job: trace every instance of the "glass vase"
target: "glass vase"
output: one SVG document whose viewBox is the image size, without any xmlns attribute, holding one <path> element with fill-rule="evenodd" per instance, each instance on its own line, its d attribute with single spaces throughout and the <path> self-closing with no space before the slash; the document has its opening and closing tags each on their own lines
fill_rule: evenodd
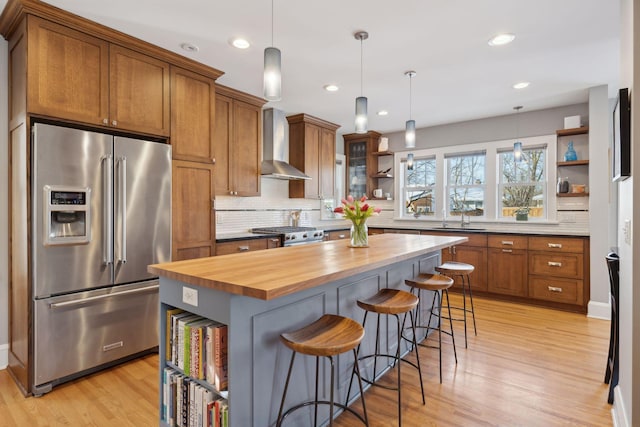
<svg viewBox="0 0 640 427">
<path fill-rule="evenodd" d="M 353 221 L 350 232 L 350 247 L 368 247 L 368 228 L 366 222 L 362 222 L 357 224 Z"/>
</svg>

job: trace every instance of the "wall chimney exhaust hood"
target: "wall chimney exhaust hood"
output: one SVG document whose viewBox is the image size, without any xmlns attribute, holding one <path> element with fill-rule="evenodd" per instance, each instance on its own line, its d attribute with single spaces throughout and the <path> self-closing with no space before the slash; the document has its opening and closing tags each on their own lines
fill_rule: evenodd
<svg viewBox="0 0 640 427">
<path fill-rule="evenodd" d="M 288 139 L 285 130 L 285 115 L 284 111 L 272 108 L 263 110 L 263 160 L 261 166 L 261 172 L 263 177 L 274 178 L 288 180 L 307 180 L 312 178 L 285 162 L 285 151 L 288 147 Z"/>
</svg>

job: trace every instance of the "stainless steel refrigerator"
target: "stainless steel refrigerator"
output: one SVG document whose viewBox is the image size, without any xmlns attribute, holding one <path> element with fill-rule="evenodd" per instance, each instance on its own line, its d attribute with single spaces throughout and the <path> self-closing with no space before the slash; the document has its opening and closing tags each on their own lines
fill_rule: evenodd
<svg viewBox="0 0 640 427">
<path fill-rule="evenodd" d="M 158 279 L 147 272 L 147 265 L 170 261 L 171 211 L 171 152 L 168 144 L 104 134 L 41 123 L 32 127 L 32 226 L 31 235 L 33 299 L 34 377 L 33 392 L 37 395 L 48 391 L 56 384 L 156 347 L 158 343 Z"/>
</svg>

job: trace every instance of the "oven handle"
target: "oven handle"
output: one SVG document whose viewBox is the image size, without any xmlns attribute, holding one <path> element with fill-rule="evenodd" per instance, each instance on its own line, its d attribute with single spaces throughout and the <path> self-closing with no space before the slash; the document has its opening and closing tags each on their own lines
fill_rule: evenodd
<svg viewBox="0 0 640 427">
<path fill-rule="evenodd" d="M 49 308 L 53 309 L 78 306 L 81 305 L 98 300 L 114 297 L 134 294 L 146 292 L 156 290 L 159 288 L 159 284 L 154 284 L 146 287 L 133 289 L 111 293 L 79 299 L 72 300 L 58 303 L 51 303 Z"/>
<path fill-rule="evenodd" d="M 284 247 L 297 246 L 308 244 L 317 243 L 323 242 L 323 240 L 310 240 L 308 241 L 303 241 L 291 243 L 286 243 L 285 242 Z"/>
</svg>

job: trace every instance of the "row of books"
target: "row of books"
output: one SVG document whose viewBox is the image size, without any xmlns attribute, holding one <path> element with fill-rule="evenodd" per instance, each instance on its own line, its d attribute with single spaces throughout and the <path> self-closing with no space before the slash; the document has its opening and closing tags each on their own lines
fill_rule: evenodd
<svg viewBox="0 0 640 427">
<path fill-rule="evenodd" d="M 213 321 L 180 309 L 169 309 L 166 313 L 166 360 L 170 362 L 187 376 L 208 382 L 218 391 L 224 391 L 228 387 L 227 344 L 227 326 L 221 323 Z"/>
<path fill-rule="evenodd" d="M 198 383 L 193 379 L 170 367 L 166 367 L 163 371 L 163 395 L 162 418 L 169 426 L 176 427 L 228 427 L 228 402 L 206 387 Z"/>
</svg>

